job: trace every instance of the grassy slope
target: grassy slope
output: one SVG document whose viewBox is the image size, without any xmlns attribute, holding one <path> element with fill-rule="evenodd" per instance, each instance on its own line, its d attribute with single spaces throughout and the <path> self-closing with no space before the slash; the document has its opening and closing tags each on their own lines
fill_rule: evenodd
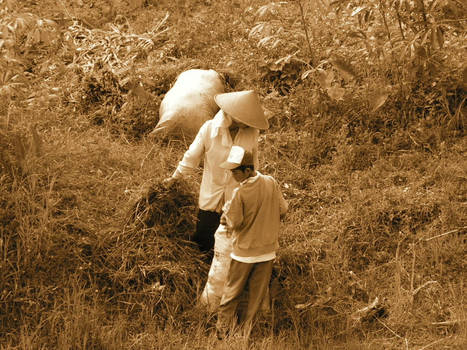
<svg viewBox="0 0 467 350">
<path fill-rule="evenodd" d="M 264 324 L 258 332 L 267 334 L 253 341 L 254 348 L 415 348 L 460 347 L 466 340 L 464 285 L 465 256 L 465 138 L 446 139 L 444 144 L 431 152 L 415 146 L 384 152 L 383 145 L 353 144 L 345 125 L 324 117 L 310 122 L 308 130 L 301 125 L 308 109 L 301 104 L 307 99 L 306 87 L 298 88 L 288 97 L 275 96 L 264 101 L 274 115 L 271 129 L 261 139 L 263 169 L 280 180 L 291 205 L 291 211 L 284 225 L 284 232 L 275 273 L 279 288 L 275 292 L 274 329 Z M 122 125 L 99 126 L 90 122 L 86 111 L 74 111 L 70 108 L 51 108 L 39 113 L 14 106 L 10 109 L 8 129 L 2 129 L 5 154 L 15 150 L 16 135 L 23 135 L 26 141 L 32 140 L 29 124 L 37 122 L 42 141 L 38 158 L 29 151 L 23 161 L 23 172 L 2 176 L 1 218 L 2 280 L 2 327 L 0 335 L 6 348 L 123 348 L 140 349 L 221 348 L 209 331 L 213 324 L 212 316 L 195 307 L 193 300 L 203 286 L 207 267 L 185 243 L 169 241 L 153 236 L 155 232 L 121 228 L 131 203 L 140 196 L 146 186 L 169 175 L 186 146 L 183 142 L 159 143 L 144 139 L 134 141 L 114 134 Z M 261 52 L 245 40 L 251 18 L 241 19 L 246 1 L 229 7 L 223 2 L 194 2 L 190 5 L 162 0 L 159 5 L 140 8 L 128 14 L 134 32 L 145 32 L 162 18 L 166 9 L 171 11 L 169 35 L 163 45 L 176 60 L 160 61 L 149 71 L 161 86 L 166 86 L 162 72 L 173 78 L 179 70 L 194 66 L 222 69 L 229 67 L 241 77 L 236 88 L 253 87 L 265 93 L 270 87 L 260 77 Z M 353 318 L 354 312 L 372 302 L 377 296 L 387 317 L 360 322 Z M 100 2 L 92 9 L 75 7 L 76 15 L 100 12 Z M 35 10 L 48 17 L 57 10 L 43 5 Z M 243 339 L 231 339 L 232 348 L 245 347 Z M 66 89 L 64 83 L 54 76 L 50 84 Z M 165 289 L 154 288 L 154 281 L 161 281 Z M 18 159 L 13 157 L 8 160 L 13 165 Z M 150 91 L 156 95 L 157 84 Z"/>
</svg>

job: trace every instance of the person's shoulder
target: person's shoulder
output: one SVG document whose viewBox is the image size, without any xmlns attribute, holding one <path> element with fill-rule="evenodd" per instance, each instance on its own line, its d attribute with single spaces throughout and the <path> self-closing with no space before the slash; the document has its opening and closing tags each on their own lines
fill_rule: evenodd
<svg viewBox="0 0 467 350">
<path fill-rule="evenodd" d="M 212 127 L 212 119 L 208 119 L 210 120 L 205 121 L 200 128 L 198 132 L 198 134 L 206 133 L 210 131 Z"/>
<path fill-rule="evenodd" d="M 212 126 L 213 120 L 214 119 L 207 119 L 209 120 L 205 121 L 201 127 L 204 128 L 210 128 Z"/>
<path fill-rule="evenodd" d="M 266 181 L 272 182 L 276 182 L 275 178 L 272 176 L 268 174 L 265 174 L 258 172 L 260 178 L 262 178 Z"/>
<path fill-rule="evenodd" d="M 265 174 L 260 174 L 260 178 L 262 178 L 262 180 L 270 186 L 279 187 L 279 185 L 277 181 L 273 176 Z"/>
</svg>

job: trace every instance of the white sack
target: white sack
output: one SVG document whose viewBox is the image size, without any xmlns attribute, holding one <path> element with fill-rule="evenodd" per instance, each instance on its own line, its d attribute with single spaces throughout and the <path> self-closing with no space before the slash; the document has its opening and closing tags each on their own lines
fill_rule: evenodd
<svg viewBox="0 0 467 350">
<path fill-rule="evenodd" d="M 208 310 L 212 312 L 216 310 L 219 305 L 222 296 L 224 283 L 227 278 L 231 259 L 230 254 L 232 250 L 232 245 L 231 238 L 227 236 L 227 232 L 224 225 L 220 225 L 215 234 L 214 256 L 211 265 L 206 284 L 200 298 L 200 302 L 208 307 Z"/>
<path fill-rule="evenodd" d="M 151 133 L 151 136 L 174 134 L 182 135 L 192 140 L 204 122 L 213 118 L 219 109 L 214 100 L 214 95 L 224 92 L 224 85 L 221 76 L 214 70 L 191 69 L 183 72 L 178 76 L 174 84 L 164 97 L 160 105 L 159 114 L 159 121 L 155 128 Z"/>
</svg>

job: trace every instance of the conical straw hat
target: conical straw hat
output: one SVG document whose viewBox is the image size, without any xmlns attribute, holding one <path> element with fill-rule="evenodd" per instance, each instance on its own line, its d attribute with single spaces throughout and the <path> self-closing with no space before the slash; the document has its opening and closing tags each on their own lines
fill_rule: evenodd
<svg viewBox="0 0 467 350">
<path fill-rule="evenodd" d="M 214 99 L 220 108 L 235 119 L 251 127 L 259 129 L 266 129 L 270 126 L 265 115 L 257 94 L 257 93 L 252 90 L 244 91 L 225 93 L 215 95 Z"/>
</svg>

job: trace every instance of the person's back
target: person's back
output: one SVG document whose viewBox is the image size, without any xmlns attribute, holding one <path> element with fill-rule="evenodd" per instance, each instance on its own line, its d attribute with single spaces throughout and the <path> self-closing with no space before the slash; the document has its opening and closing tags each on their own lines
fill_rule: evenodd
<svg viewBox="0 0 467 350">
<path fill-rule="evenodd" d="M 287 205 L 279 189 L 277 182 L 270 176 L 264 175 L 255 170 L 251 153 L 245 151 L 242 147 L 232 146 L 227 161 L 219 165 L 223 168 L 231 170 L 233 178 L 240 184 L 234 191 L 231 202 L 224 206 L 224 212 L 221 218 L 221 223 L 227 226 L 232 233 L 232 241 L 233 249 L 231 254 L 232 258 L 219 309 L 216 327 L 217 334 L 220 339 L 224 337 L 231 327 L 235 327 L 232 323 L 243 290 L 248 286 L 248 305 L 244 318 L 240 323 L 248 329 L 251 325 L 254 317 L 266 294 L 278 245 L 278 234 L 281 214 L 285 214 Z"/>
<path fill-rule="evenodd" d="M 277 251 L 278 246 L 278 238 L 280 219 L 280 215 L 286 212 L 286 205 L 279 190 L 277 182 L 270 176 L 261 174 L 260 172 L 256 171 L 254 176 L 248 178 L 235 190 L 232 202 L 226 214 L 229 222 L 229 226 L 233 231 L 233 255 L 241 257 L 257 256 Z"/>
</svg>

